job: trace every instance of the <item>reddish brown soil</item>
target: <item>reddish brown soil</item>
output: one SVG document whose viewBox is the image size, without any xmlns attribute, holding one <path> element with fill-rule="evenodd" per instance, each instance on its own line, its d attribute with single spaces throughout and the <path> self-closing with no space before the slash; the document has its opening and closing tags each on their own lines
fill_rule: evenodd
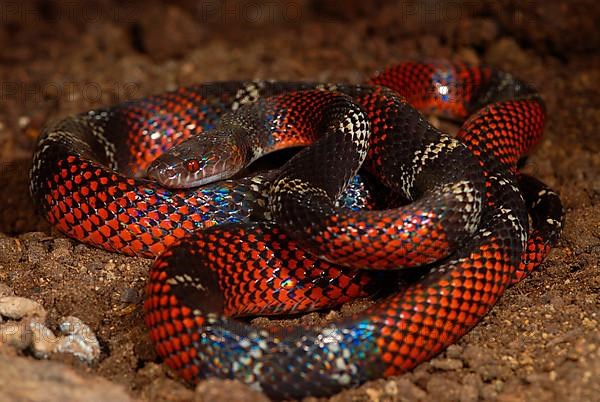
<svg viewBox="0 0 600 402">
<path fill-rule="evenodd" d="M 375 70 L 404 58 L 443 57 L 493 65 L 515 73 L 540 89 L 546 101 L 549 119 L 544 139 L 530 158 L 525 169 L 560 192 L 567 214 L 562 240 L 537 272 L 507 292 L 492 312 L 471 332 L 437 358 L 400 377 L 371 382 L 331 398 L 336 401 L 593 401 L 600 401 L 600 268 L 600 124 L 598 6 L 592 1 L 478 2 L 377 1 L 373 2 L 288 0 L 280 2 L 225 1 L 114 2 L 107 0 L 90 3 L 46 1 L 6 2 L 0 8 L 0 234 L 0 281 L 18 294 L 38 301 L 48 310 L 50 327 L 63 315 L 75 315 L 91 326 L 101 341 L 104 355 L 98 364 L 90 368 L 72 359 L 57 356 L 58 363 L 41 362 L 0 345 L 0 394 L 19 400 L 52 400 L 57 382 L 61 399 L 80 400 L 83 387 L 89 400 L 117 400 L 136 399 L 158 401 L 262 399 L 242 386 L 214 381 L 203 383 L 195 392 L 179 382 L 158 363 L 143 324 L 140 301 L 150 261 L 106 253 L 64 238 L 34 213 L 27 189 L 29 163 L 35 140 L 46 120 L 135 97 L 139 97 L 187 84 L 219 79 L 264 78 L 359 82 Z M 305 320 L 320 322 L 326 314 L 311 314 Z M 349 314 L 361 304 L 344 307 L 341 314 Z M 35 395 L 15 391 L 39 389 Z M 39 375 L 54 370 L 57 377 Z"/>
</svg>

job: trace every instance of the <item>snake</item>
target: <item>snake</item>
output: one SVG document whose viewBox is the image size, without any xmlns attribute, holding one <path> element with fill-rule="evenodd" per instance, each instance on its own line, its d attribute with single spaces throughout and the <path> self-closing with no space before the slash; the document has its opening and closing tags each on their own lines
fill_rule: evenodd
<svg viewBox="0 0 600 402">
<path fill-rule="evenodd" d="M 30 192 L 39 212 L 59 231 L 85 244 L 124 254 L 155 258 L 146 288 L 145 319 L 158 356 L 184 380 L 193 384 L 210 377 L 239 380 L 275 399 L 327 396 L 374 379 L 398 375 L 437 355 L 479 323 L 511 284 L 517 283 L 538 267 L 560 236 L 564 215 L 559 196 L 543 183 L 516 168 L 541 137 L 547 114 L 540 94 L 513 75 L 493 68 L 443 60 L 404 61 L 386 68 L 360 85 L 263 80 L 204 83 L 71 116 L 47 125 L 38 140 L 30 174 Z M 314 326 L 275 329 L 251 326 L 244 317 L 298 313 L 335 307 L 358 297 L 375 297 L 372 305 L 341 320 Z M 247 167 L 265 154 L 291 147 L 301 148 L 276 170 L 250 172 Z M 423 112 L 462 122 L 457 134 L 452 137 L 429 123 Z"/>
</svg>

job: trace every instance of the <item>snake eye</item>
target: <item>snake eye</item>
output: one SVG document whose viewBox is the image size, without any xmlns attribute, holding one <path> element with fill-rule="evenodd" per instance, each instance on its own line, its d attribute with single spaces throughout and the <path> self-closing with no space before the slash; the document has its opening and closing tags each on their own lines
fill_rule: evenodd
<svg viewBox="0 0 600 402">
<path fill-rule="evenodd" d="M 186 169 L 190 172 L 192 172 L 192 173 L 197 171 L 200 169 L 200 165 L 198 160 L 196 159 L 190 159 L 185 162 Z"/>
</svg>

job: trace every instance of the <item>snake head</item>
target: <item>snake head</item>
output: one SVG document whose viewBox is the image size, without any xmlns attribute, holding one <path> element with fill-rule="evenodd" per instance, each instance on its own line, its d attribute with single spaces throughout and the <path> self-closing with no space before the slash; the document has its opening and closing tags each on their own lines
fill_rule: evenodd
<svg viewBox="0 0 600 402">
<path fill-rule="evenodd" d="M 147 169 L 147 176 L 163 186 L 171 188 L 191 188 L 229 178 L 241 170 L 249 163 L 244 148 L 236 142 L 235 137 L 219 131 L 211 131 L 190 138 L 173 147 L 155 159 Z"/>
</svg>

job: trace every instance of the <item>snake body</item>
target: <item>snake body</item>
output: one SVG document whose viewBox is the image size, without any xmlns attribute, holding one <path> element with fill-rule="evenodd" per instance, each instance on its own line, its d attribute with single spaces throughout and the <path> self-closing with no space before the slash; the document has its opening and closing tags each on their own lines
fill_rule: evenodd
<svg viewBox="0 0 600 402">
<path fill-rule="evenodd" d="M 402 63 L 381 72 L 362 86 L 262 81 L 205 84 L 78 115 L 50 126 L 39 139 L 31 174 L 31 192 L 43 215 L 62 232 L 83 242 L 117 252 L 158 257 L 151 270 L 145 301 L 146 322 L 159 355 L 185 379 L 193 383 L 210 376 L 238 379 L 276 398 L 296 398 L 308 395 L 328 395 L 371 379 L 399 374 L 442 351 L 473 327 L 493 306 L 505 289 L 539 265 L 561 232 L 562 208 L 558 196 L 537 180 L 517 172 L 516 163 L 540 139 L 545 119 L 544 105 L 536 92 L 507 73 L 482 67 L 435 61 Z M 186 189 L 170 189 L 136 177 L 172 145 L 203 132 L 253 145 L 237 155 L 248 163 L 262 153 L 294 145 L 314 144 L 300 151 L 278 171 Z M 364 269 L 386 270 L 386 282 L 398 283 L 390 294 L 351 318 L 317 327 L 275 331 L 257 329 L 231 318 L 236 315 L 277 314 L 323 308 L 371 293 L 379 277 Z M 402 202 L 387 210 L 374 209 L 365 202 L 370 196 L 355 190 L 365 185 L 354 177 L 361 165 Z M 467 119 L 454 139 L 430 125 L 413 107 L 459 119 Z M 212 158 L 203 155 L 185 161 L 190 171 Z M 417 266 L 417 271 L 408 278 L 388 271 Z M 343 192 L 359 195 L 355 201 L 339 202 Z M 274 222 L 253 222 L 257 216 Z M 528 230 L 528 210 L 534 226 Z"/>
</svg>

